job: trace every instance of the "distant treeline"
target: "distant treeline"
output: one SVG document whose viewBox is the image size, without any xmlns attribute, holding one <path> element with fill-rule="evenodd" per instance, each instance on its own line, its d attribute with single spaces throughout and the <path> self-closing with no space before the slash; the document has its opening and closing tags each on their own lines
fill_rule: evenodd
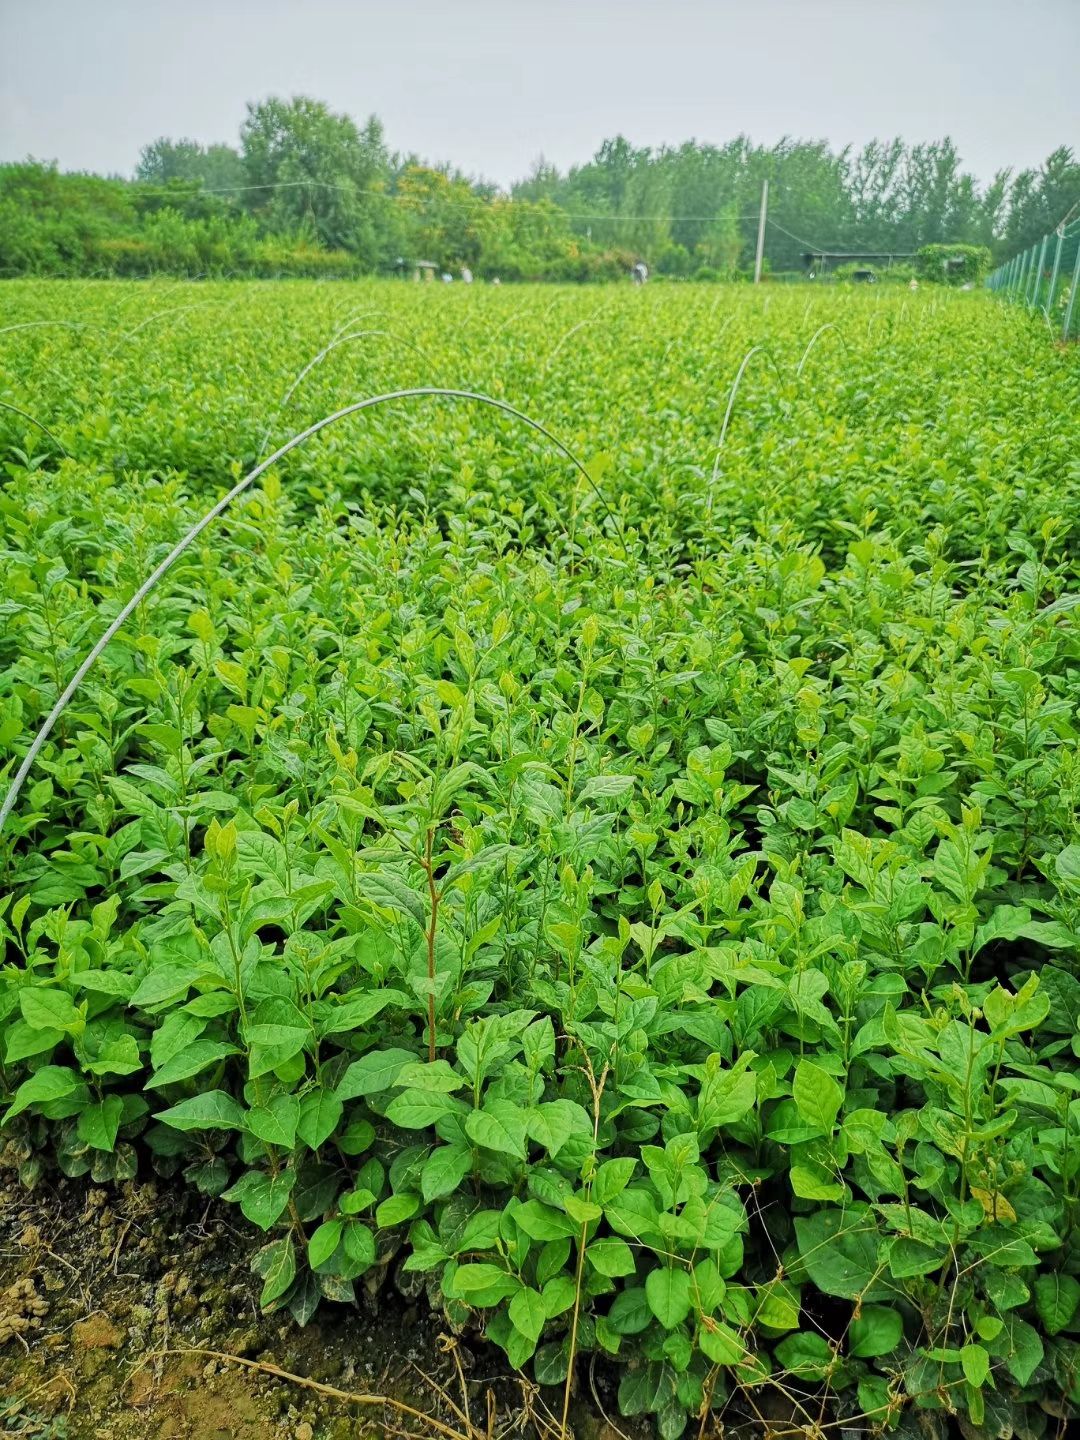
<svg viewBox="0 0 1080 1440">
<path fill-rule="evenodd" d="M 660 149 L 635 148 L 621 137 L 605 142 L 592 160 L 563 174 L 542 162 L 510 192 L 390 151 L 375 117 L 362 126 L 309 98 L 250 104 L 237 148 L 161 138 L 143 149 L 134 180 L 68 173 L 34 161 L 0 166 L 0 275 L 151 275 L 339 276 L 406 271 L 422 259 L 455 273 L 466 265 L 479 277 L 581 281 L 625 276 L 638 258 L 668 277 L 736 277 L 752 264 L 761 181 L 771 180 L 766 262 L 774 272 L 800 270 L 805 251 L 910 252 L 936 242 L 987 247 L 995 257 L 1011 254 L 1049 231 L 1080 197 L 1080 164 L 1066 146 L 1054 151 L 1039 170 L 1001 171 L 984 188 L 964 170 L 951 140 L 911 146 L 899 140 L 834 151 L 824 143 L 787 140 L 768 148 L 741 137 L 721 147 L 693 142 Z"/>
</svg>

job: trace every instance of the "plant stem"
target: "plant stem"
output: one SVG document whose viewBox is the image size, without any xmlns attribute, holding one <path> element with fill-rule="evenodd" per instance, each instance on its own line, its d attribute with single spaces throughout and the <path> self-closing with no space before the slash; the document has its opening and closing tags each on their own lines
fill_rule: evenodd
<svg viewBox="0 0 1080 1440">
<path fill-rule="evenodd" d="M 427 971 L 429 986 L 427 1003 L 428 1055 L 429 1063 L 436 1060 L 436 1034 L 434 985 L 436 976 L 435 947 L 439 900 L 439 894 L 434 880 L 432 859 L 434 827 L 429 827 L 426 833 L 423 866 L 427 879 L 429 895 L 430 915 L 426 937 L 427 943 Z"/>
</svg>

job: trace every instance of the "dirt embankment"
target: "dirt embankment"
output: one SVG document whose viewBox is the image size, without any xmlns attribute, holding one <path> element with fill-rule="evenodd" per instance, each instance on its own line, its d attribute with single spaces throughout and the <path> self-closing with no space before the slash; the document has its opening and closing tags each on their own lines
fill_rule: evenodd
<svg viewBox="0 0 1080 1440">
<path fill-rule="evenodd" d="M 0 1170 L 0 1435 L 55 1440 L 340 1440 L 362 1434 L 489 1435 L 530 1428 L 530 1390 L 506 1378 L 491 1380 L 493 1352 L 477 1355 L 441 1331 L 434 1317 L 384 1287 L 371 1312 L 328 1306 L 303 1330 L 286 1316 L 260 1316 L 257 1304 L 259 1282 L 248 1270 L 253 1238 L 232 1228 L 226 1208 L 151 1182 L 104 1188 L 62 1180 L 29 1194 Z M 349 1403 L 340 1393 L 384 1396 L 424 1413 L 426 1421 L 391 1405 Z M 246 1366 L 205 1352 L 235 1357 Z M 267 1366 L 293 1373 L 286 1379 Z"/>
</svg>

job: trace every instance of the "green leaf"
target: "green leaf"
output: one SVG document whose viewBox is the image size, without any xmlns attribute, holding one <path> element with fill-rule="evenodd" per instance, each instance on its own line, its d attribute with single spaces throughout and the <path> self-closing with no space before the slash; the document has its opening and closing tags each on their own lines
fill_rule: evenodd
<svg viewBox="0 0 1080 1440">
<path fill-rule="evenodd" d="M 460 1108 L 460 1103 L 444 1093 L 436 1091 L 406 1090 L 393 1098 L 386 1110 L 386 1118 L 399 1127 L 406 1129 L 421 1129 L 434 1125 L 438 1120 Z"/>
<path fill-rule="evenodd" d="M 646 1330 L 653 1320 L 653 1313 L 645 1289 L 641 1287 L 630 1287 L 619 1292 L 613 1301 L 608 1314 L 608 1322 L 616 1333 L 622 1335 L 638 1334 Z"/>
<path fill-rule="evenodd" d="M 967 1344 L 960 1350 L 960 1362 L 967 1382 L 976 1388 L 980 1388 L 988 1378 L 990 1365 L 990 1360 L 987 1352 L 980 1344 Z"/>
<path fill-rule="evenodd" d="M 14 1064 L 21 1060 L 52 1051 L 64 1038 L 64 1033 L 58 1030 L 35 1029 L 21 1019 L 8 1023 L 4 1057 L 6 1064 Z"/>
<path fill-rule="evenodd" d="M 513 1214 L 514 1222 L 531 1238 L 541 1242 L 549 1242 L 577 1235 L 579 1227 L 562 1211 L 553 1208 L 536 1199 L 530 1199 L 517 1207 Z"/>
<path fill-rule="evenodd" d="M 349 1065 L 336 1089 L 338 1097 L 343 1101 L 378 1093 L 392 1088 L 404 1066 L 417 1060 L 414 1053 L 400 1048 L 391 1048 L 386 1050 L 370 1052 Z"/>
<path fill-rule="evenodd" d="M 587 1249 L 587 1259 L 591 1266 L 600 1274 L 610 1278 L 624 1277 L 634 1273 L 636 1268 L 633 1252 L 625 1241 L 617 1238 L 607 1238 L 591 1242 Z"/>
<path fill-rule="evenodd" d="M 455 1144 L 438 1146 L 425 1161 L 421 1174 L 421 1192 L 425 1203 L 429 1204 L 433 1201 L 454 1193 L 471 1169 L 472 1157 L 469 1147 Z"/>
<path fill-rule="evenodd" d="M 875 1358 L 892 1352 L 899 1343 L 903 1332 L 902 1318 L 898 1312 L 878 1305 L 864 1305 L 859 1316 L 852 1321 L 848 1333 L 848 1353 L 859 1358 Z"/>
<path fill-rule="evenodd" d="M 106 1152 L 113 1152 L 124 1109 L 124 1100 L 120 1095 L 112 1094 L 97 1103 L 89 1106 L 80 1112 L 77 1124 L 77 1136 L 91 1147 Z"/>
<path fill-rule="evenodd" d="M 20 1085 L 4 1118 L 5 1125 L 13 1118 L 33 1104 L 43 1104 L 71 1099 L 85 1090 L 85 1084 L 74 1071 L 65 1067 L 43 1066 Z"/>
<path fill-rule="evenodd" d="M 453 1275 L 453 1289 L 455 1294 L 476 1308 L 486 1308 L 514 1295 L 520 1287 L 521 1282 L 496 1265 L 485 1262 L 460 1264 Z"/>
<path fill-rule="evenodd" d="M 424 904 L 419 895 L 399 877 L 388 871 L 383 870 L 356 876 L 356 887 L 359 893 L 380 907 L 393 910 L 414 920 L 421 930 L 426 929 L 426 917 Z"/>
<path fill-rule="evenodd" d="M 412 1062 L 402 1067 L 394 1082 L 395 1086 L 407 1087 L 418 1090 L 449 1094 L 461 1089 L 467 1085 L 466 1077 L 453 1070 L 446 1060 L 440 1059 L 433 1062 Z"/>
<path fill-rule="evenodd" d="M 349 1033 L 366 1025 L 391 1004 L 402 1006 L 409 1004 L 408 998 L 402 990 L 379 990 L 345 997 L 341 1003 L 333 1005 L 326 1013 L 319 1026 L 320 1038 Z"/>
<path fill-rule="evenodd" d="M 595 776 L 588 780 L 583 787 L 578 797 L 578 802 L 583 803 L 600 798 L 620 798 L 632 791 L 636 782 L 634 775 L 607 774 Z"/>
<path fill-rule="evenodd" d="M 269 1230 L 285 1211 L 296 1180 L 295 1171 L 282 1171 L 273 1177 L 261 1171 L 248 1170 L 236 1183 L 223 1193 L 222 1198 L 240 1205 L 241 1210 L 247 1219 L 264 1231 Z"/>
<path fill-rule="evenodd" d="M 825 1135 L 831 1134 L 844 1097 L 843 1090 L 836 1080 L 823 1069 L 811 1061 L 802 1059 L 797 1066 L 793 1086 L 793 1097 L 801 1117 L 806 1123 Z"/>
<path fill-rule="evenodd" d="M 606 1161 L 599 1165 L 593 1180 L 592 1197 L 600 1206 L 605 1206 L 623 1191 L 633 1177 L 638 1161 L 632 1157 L 626 1157 Z"/>
<path fill-rule="evenodd" d="M 296 1132 L 304 1143 L 312 1150 L 317 1150 L 329 1139 L 341 1122 L 344 1108 L 341 1098 L 332 1090 L 319 1086 L 307 1093 L 301 1100 Z"/>
<path fill-rule="evenodd" d="M 53 1030 L 71 1034 L 82 1033 L 86 1019 L 65 991 L 54 989 L 24 987 L 19 991 L 19 1002 L 22 1015 L 27 1025 L 36 1030 Z"/>
<path fill-rule="evenodd" d="M 344 1224 L 341 1219 L 332 1219 L 321 1224 L 311 1235 L 308 1242 L 308 1263 L 314 1270 L 331 1258 L 338 1247 Z"/>
<path fill-rule="evenodd" d="M 506 1100 L 486 1100 L 482 1109 L 470 1112 L 465 1121 L 465 1130 L 471 1140 L 485 1148 L 523 1160 L 526 1149 L 526 1121 L 521 1109 Z"/>
<path fill-rule="evenodd" d="M 719 1055 L 713 1055 L 706 1064 L 698 1104 L 698 1131 L 720 1128 L 738 1123 L 754 1108 L 757 1096 L 757 1081 L 755 1075 L 747 1068 L 750 1057 L 745 1055 L 736 1067 L 725 1070 L 721 1068 Z"/>
<path fill-rule="evenodd" d="M 84 1061 L 83 1068 L 95 1076 L 112 1075 L 128 1075 L 142 1069 L 142 1059 L 136 1038 L 130 1034 L 125 1034 L 103 1044 L 94 1059 Z"/>
<path fill-rule="evenodd" d="M 1027 1386 L 1044 1357 L 1043 1342 L 1033 1327 L 1010 1313 L 1006 1318 L 1005 1333 L 994 1343 L 995 1353 L 1004 1353 L 1006 1368 L 1019 1385 Z"/>
<path fill-rule="evenodd" d="M 659 1412 L 675 1395 L 675 1373 L 667 1364 L 651 1362 L 638 1367 L 627 1369 L 620 1382 L 618 1394 L 619 1412 L 626 1417 Z"/>
<path fill-rule="evenodd" d="M 789 1178 L 794 1194 L 802 1199 L 822 1201 L 827 1200 L 843 1200 L 845 1193 L 844 1185 L 831 1178 L 823 1166 L 793 1165 L 789 1172 Z"/>
<path fill-rule="evenodd" d="M 258 1272 L 264 1277 L 264 1283 L 260 1297 L 260 1304 L 264 1309 L 279 1298 L 289 1289 L 296 1275 L 295 1254 L 291 1237 L 286 1237 L 273 1243 L 263 1252 L 267 1257 L 264 1267 Z"/>
<path fill-rule="evenodd" d="M 813 1332 L 790 1335 L 776 1346 L 776 1357 L 788 1374 L 810 1381 L 819 1381 L 827 1377 L 835 1361 L 831 1347 L 824 1337 Z"/>
<path fill-rule="evenodd" d="M 150 970 L 143 979 L 129 1001 L 131 1007 L 150 1011 L 183 1000 L 200 971 L 189 962 L 159 964 Z"/>
<path fill-rule="evenodd" d="M 157 1120 L 175 1129 L 183 1131 L 202 1130 L 241 1130 L 244 1125 L 244 1113 L 233 1097 L 220 1090 L 212 1090 L 197 1095 L 157 1114 Z"/>
<path fill-rule="evenodd" d="M 378 1205 L 375 1215 L 376 1224 L 381 1228 L 389 1228 L 412 1218 L 420 1211 L 420 1197 L 413 1193 L 403 1192 L 389 1197 Z"/>
<path fill-rule="evenodd" d="M 664 1267 L 651 1271 L 645 1280 L 645 1293 L 652 1313 L 666 1329 L 671 1330 L 678 1326 L 690 1312 L 692 1297 L 690 1278 L 687 1272 L 682 1269 Z"/>
<path fill-rule="evenodd" d="M 702 1324 L 698 1334 L 698 1342 L 705 1356 L 716 1365 L 733 1366 L 741 1362 L 747 1356 L 747 1348 L 736 1331 L 724 1322 L 714 1319 Z"/>
<path fill-rule="evenodd" d="M 295 1094 L 278 1094 L 266 1104 L 253 1106 L 247 1113 L 246 1124 L 251 1133 L 266 1144 L 289 1151 L 294 1147 L 300 1113 L 300 1101 Z"/>
<path fill-rule="evenodd" d="M 879 1229 L 863 1210 L 853 1207 L 848 1210 L 821 1210 L 809 1216 L 795 1218 L 794 1222 L 801 1261 L 813 1282 L 826 1294 L 849 1299 L 877 1300 L 890 1297 L 891 1289 L 881 1275 L 877 1257 Z"/>
<path fill-rule="evenodd" d="M 248 1026 L 246 1038 L 249 1046 L 249 1078 L 256 1079 L 286 1064 L 302 1053 L 310 1038 L 310 1032 L 297 1026 L 268 1023 L 258 1023 Z"/>
<path fill-rule="evenodd" d="M 1080 1304 L 1080 1283 L 1071 1275 L 1056 1272 L 1038 1276 L 1033 1284 L 1037 1312 L 1045 1327 L 1047 1334 L 1055 1336 L 1071 1324 Z"/>
<path fill-rule="evenodd" d="M 1054 867 L 1056 875 L 1069 888 L 1080 891 L 1080 844 L 1073 843 L 1061 850 L 1055 858 Z"/>
<path fill-rule="evenodd" d="M 540 1104 L 525 1117 L 528 1135 L 544 1148 L 552 1158 L 556 1157 L 574 1133 L 588 1132 L 590 1128 L 587 1115 L 583 1108 L 572 1101 L 562 1099 Z"/>
<path fill-rule="evenodd" d="M 196 1039 L 174 1054 L 152 1076 L 147 1082 L 146 1088 L 151 1089 L 159 1088 L 188 1079 L 228 1056 L 237 1053 L 235 1046 L 207 1039 Z"/>
<path fill-rule="evenodd" d="M 548 1317 L 545 1299 L 539 1292 L 527 1286 L 522 1286 L 514 1295 L 509 1304 L 509 1318 L 516 1329 L 534 1344 L 538 1341 Z"/>
</svg>

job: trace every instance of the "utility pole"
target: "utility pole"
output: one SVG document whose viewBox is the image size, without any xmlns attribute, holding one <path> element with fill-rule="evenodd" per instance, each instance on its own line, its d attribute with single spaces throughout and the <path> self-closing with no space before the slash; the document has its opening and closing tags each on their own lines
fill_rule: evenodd
<svg viewBox="0 0 1080 1440">
<path fill-rule="evenodd" d="M 769 183 L 767 177 L 763 181 L 761 199 L 755 263 L 754 284 L 760 283 L 762 272 Z"/>
</svg>

